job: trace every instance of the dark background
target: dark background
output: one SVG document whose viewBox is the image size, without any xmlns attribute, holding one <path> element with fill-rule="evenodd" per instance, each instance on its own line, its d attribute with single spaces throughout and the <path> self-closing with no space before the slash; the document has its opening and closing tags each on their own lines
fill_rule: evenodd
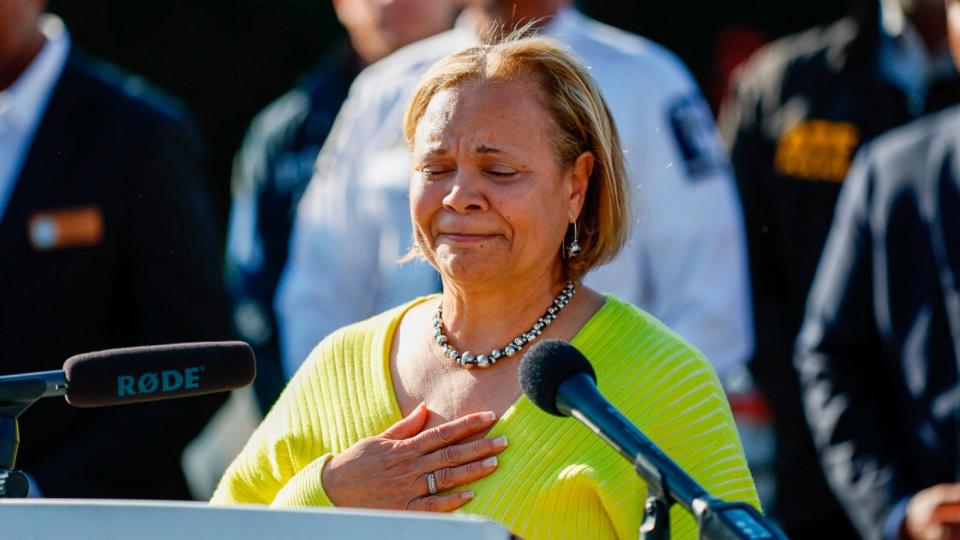
<svg viewBox="0 0 960 540">
<path fill-rule="evenodd" d="M 310 68 L 329 47 L 345 38 L 328 0 L 50 0 L 48 9 L 63 18 L 77 46 L 138 74 L 185 102 L 198 122 L 208 146 L 210 189 L 217 206 L 220 225 L 224 225 L 229 205 L 229 182 L 232 157 L 252 116 L 293 84 L 299 74 Z M 778 0 L 581 0 L 576 3 L 590 16 L 658 41 L 680 55 L 709 94 L 716 78 L 716 55 L 723 52 L 723 43 L 718 44 L 717 35 L 732 27 L 746 28 L 772 38 L 843 16 L 853 0 L 805 0 L 797 3 Z"/>
</svg>

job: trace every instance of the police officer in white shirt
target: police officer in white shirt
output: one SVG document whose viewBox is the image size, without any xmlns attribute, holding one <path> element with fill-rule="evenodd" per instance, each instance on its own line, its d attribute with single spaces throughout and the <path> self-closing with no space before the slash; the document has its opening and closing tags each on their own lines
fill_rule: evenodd
<svg viewBox="0 0 960 540">
<path fill-rule="evenodd" d="M 425 262 L 397 263 L 412 244 L 408 194 L 410 163 L 401 128 L 403 113 L 418 79 L 441 57 L 479 42 L 477 36 L 496 25 L 543 18 L 541 33 L 565 43 L 585 61 L 603 91 L 617 123 L 633 184 L 637 222 L 628 246 L 615 261 L 588 274 L 584 283 L 601 291 L 614 293 L 653 314 L 703 351 L 722 376 L 744 363 L 754 347 L 742 216 L 728 162 L 717 137 L 709 110 L 685 66 L 672 53 L 645 39 L 591 20 L 571 7 L 569 0 L 536 1 L 474 1 L 452 30 L 408 46 L 365 70 L 355 82 L 318 159 L 315 175 L 300 204 L 291 240 L 290 255 L 276 298 L 284 367 L 289 378 L 323 336 L 338 328 L 440 288 L 435 272 Z"/>
</svg>

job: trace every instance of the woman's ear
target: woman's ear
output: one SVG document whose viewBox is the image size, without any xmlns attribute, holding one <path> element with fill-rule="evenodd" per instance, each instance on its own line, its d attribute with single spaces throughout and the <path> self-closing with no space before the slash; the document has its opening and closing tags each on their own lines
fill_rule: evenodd
<svg viewBox="0 0 960 540">
<path fill-rule="evenodd" d="M 569 221 L 572 222 L 577 219 L 582 209 L 586 196 L 587 191 L 595 162 L 595 158 L 592 152 L 586 151 L 577 157 L 570 172 L 571 191 L 570 195 L 568 215 Z"/>
</svg>

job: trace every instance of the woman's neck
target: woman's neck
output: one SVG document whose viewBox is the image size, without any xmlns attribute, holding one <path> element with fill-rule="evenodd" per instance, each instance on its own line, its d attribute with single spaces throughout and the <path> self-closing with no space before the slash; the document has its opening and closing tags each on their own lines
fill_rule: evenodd
<svg viewBox="0 0 960 540">
<path fill-rule="evenodd" d="M 493 286 L 475 287 L 455 283 L 445 278 L 442 305 L 444 332 L 458 351 L 470 351 L 476 354 L 486 354 L 494 348 L 502 348 L 510 341 L 529 330 L 550 306 L 565 284 L 561 269 L 549 269 L 542 274 Z"/>
</svg>

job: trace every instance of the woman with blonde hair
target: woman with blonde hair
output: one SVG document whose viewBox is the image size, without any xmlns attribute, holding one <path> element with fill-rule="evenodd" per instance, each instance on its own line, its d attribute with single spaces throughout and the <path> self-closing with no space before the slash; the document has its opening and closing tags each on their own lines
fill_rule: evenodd
<svg viewBox="0 0 960 540">
<path fill-rule="evenodd" d="M 332 506 L 439 511 L 461 510 L 495 519 L 523 538 L 636 538 L 647 489 L 625 461 L 579 423 L 545 415 L 523 396 L 516 376 L 520 357 L 538 340 L 553 338 L 571 342 L 593 363 L 603 394 L 714 496 L 757 504 L 756 494 L 724 393 L 708 361 L 697 350 L 639 308 L 581 286 L 583 274 L 615 256 L 627 239 L 630 220 L 628 184 L 616 127 L 600 93 L 585 67 L 562 46 L 547 38 L 527 37 L 471 48 L 442 59 L 423 77 L 405 116 L 405 133 L 413 158 L 410 204 L 414 228 L 414 256 L 427 260 L 442 275 L 443 293 L 419 299 L 333 333 L 317 346 L 223 479 L 213 498 L 214 503 L 258 503 L 279 506 Z M 691 538 L 697 534 L 693 520 L 676 513 L 672 536 Z"/>
</svg>

